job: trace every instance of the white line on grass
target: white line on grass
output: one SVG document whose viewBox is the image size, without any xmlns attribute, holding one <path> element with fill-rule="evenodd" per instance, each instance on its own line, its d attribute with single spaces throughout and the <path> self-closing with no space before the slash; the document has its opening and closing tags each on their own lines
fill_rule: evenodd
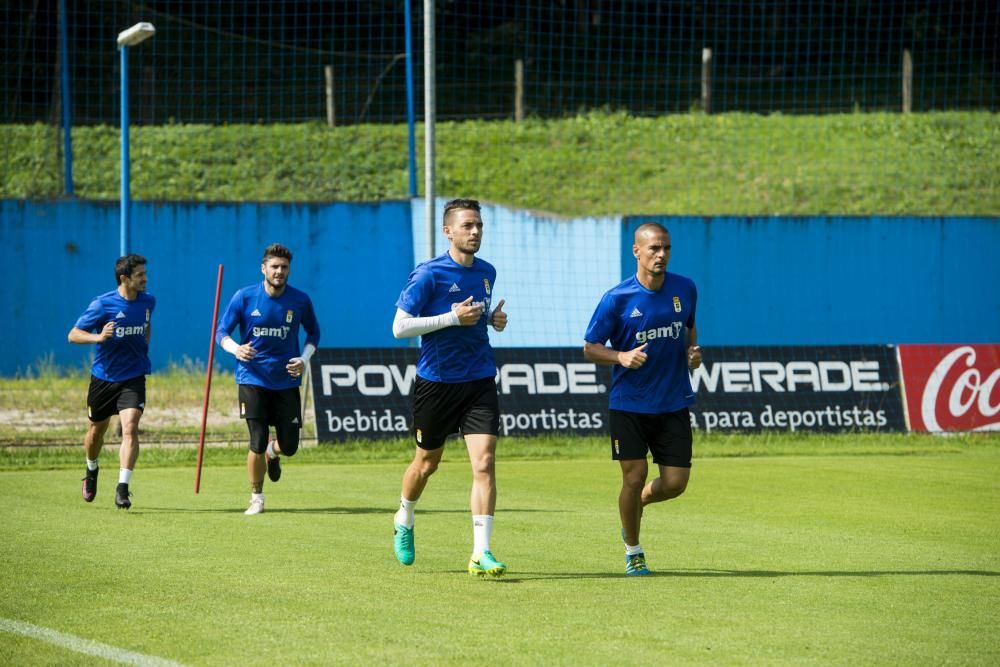
<svg viewBox="0 0 1000 667">
<path fill-rule="evenodd" d="M 99 657 L 115 662 L 143 667 L 184 667 L 181 663 L 157 657 L 129 651 L 109 645 L 16 620 L 0 618 L 0 631 L 12 633 L 34 638 L 81 653 Z"/>
</svg>

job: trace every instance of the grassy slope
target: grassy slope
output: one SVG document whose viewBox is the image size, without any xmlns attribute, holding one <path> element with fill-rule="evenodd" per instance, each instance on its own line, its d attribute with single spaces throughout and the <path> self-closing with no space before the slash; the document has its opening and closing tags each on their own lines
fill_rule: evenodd
<svg viewBox="0 0 1000 667">
<path fill-rule="evenodd" d="M 623 213 L 770 215 L 779 214 L 996 215 L 1000 209 L 1000 124 L 993 113 L 952 112 L 929 114 L 860 114 L 823 116 L 681 115 L 634 119 L 622 114 L 592 113 L 560 120 L 443 123 L 438 126 L 438 192 L 444 195 L 468 195 L 512 206 L 544 210 L 570 216 Z M 133 197 L 146 200 L 367 201 L 407 196 L 406 126 L 353 126 L 331 130 L 319 124 L 286 125 L 137 127 L 133 131 Z M 7 147 L 0 175 L 0 198 L 53 197 L 60 193 L 57 137 L 51 127 L 0 126 L 0 142 Z M 74 130 L 76 192 L 83 198 L 116 199 L 118 195 L 118 129 L 110 127 L 82 127 Z"/>
<path fill-rule="evenodd" d="M 609 460 L 499 462 L 500 492 L 493 547 L 512 569 L 504 582 L 473 581 L 463 571 L 470 544 L 467 463 L 448 456 L 418 507 L 417 564 L 404 569 L 392 558 L 390 518 L 403 464 L 288 465 L 281 483 L 268 488 L 268 513 L 251 519 L 240 515 L 246 496 L 241 466 L 207 468 L 200 496 L 191 493 L 192 471 L 175 468 L 148 469 L 134 478 L 135 506 L 130 513 L 114 511 L 108 482 L 92 506 L 79 501 L 77 471 L 0 472 L 7 524 L 18 527 L 0 543 L 0 559 L 26 566 L 31 575 L 6 577 L 0 615 L 134 650 L 193 664 L 326 664 L 359 662 L 425 664 L 597 664 L 670 662 L 688 664 L 992 664 L 1000 657 L 1000 561 L 996 548 L 996 517 L 1000 511 L 995 482 L 1000 456 L 996 451 L 900 457 L 799 457 L 699 460 L 687 495 L 646 512 L 643 542 L 656 576 L 643 581 L 624 581 L 615 507 L 619 476 Z M 73 661 L 74 654 L 33 641 L 0 634 L 0 659 L 9 664 Z M 484 623 L 494 631 L 474 632 Z"/>
</svg>

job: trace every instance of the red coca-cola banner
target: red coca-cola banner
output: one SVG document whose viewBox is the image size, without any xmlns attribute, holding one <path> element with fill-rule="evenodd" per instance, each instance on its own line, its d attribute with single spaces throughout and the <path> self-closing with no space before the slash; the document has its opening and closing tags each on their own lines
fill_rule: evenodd
<svg viewBox="0 0 1000 667">
<path fill-rule="evenodd" d="M 931 432 L 1000 430 L 1000 345 L 898 345 L 910 430 Z"/>
</svg>

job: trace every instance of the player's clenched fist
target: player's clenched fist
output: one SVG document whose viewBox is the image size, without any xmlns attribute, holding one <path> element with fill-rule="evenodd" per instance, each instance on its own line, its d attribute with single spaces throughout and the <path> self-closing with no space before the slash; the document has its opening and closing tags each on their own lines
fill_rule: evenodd
<svg viewBox="0 0 1000 667">
<path fill-rule="evenodd" d="M 491 321 L 492 325 L 496 331 L 503 331 L 507 324 L 508 318 L 507 313 L 502 310 L 503 305 L 505 304 L 505 300 L 501 299 L 496 307 L 493 311 L 491 317 Z"/>
<path fill-rule="evenodd" d="M 689 369 L 697 369 L 702 364 L 702 355 L 700 346 L 692 345 L 687 350 Z"/>
<path fill-rule="evenodd" d="M 644 350 L 648 347 L 648 343 L 644 343 L 643 345 L 625 352 L 618 353 L 619 364 L 624 367 L 630 369 L 638 369 L 645 363 L 648 357 Z"/>
<path fill-rule="evenodd" d="M 474 304 L 472 295 L 464 301 L 458 304 L 454 304 L 452 307 L 459 319 L 460 326 L 471 326 L 476 324 L 481 317 L 484 311 L 484 304 L 481 302 Z"/>
</svg>

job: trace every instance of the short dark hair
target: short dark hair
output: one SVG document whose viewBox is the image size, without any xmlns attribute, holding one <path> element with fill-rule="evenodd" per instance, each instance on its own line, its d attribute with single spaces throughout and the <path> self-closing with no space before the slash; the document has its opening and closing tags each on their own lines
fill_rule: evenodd
<svg viewBox="0 0 1000 667">
<path fill-rule="evenodd" d="M 138 266 L 147 264 L 146 258 L 140 255 L 132 253 L 118 258 L 115 265 L 115 270 L 116 284 L 121 284 L 123 277 L 131 278 L 134 271 Z"/>
<path fill-rule="evenodd" d="M 461 210 L 473 210 L 477 212 L 481 212 L 481 209 L 479 201 L 472 199 L 463 199 L 459 198 L 447 202 L 444 207 L 443 218 L 444 224 L 448 224 L 448 217 L 452 211 Z"/>
<path fill-rule="evenodd" d="M 262 260 L 264 264 L 270 257 L 274 257 L 287 259 L 290 264 L 292 260 L 292 253 L 287 247 L 279 243 L 272 243 L 264 249 Z"/>
</svg>

